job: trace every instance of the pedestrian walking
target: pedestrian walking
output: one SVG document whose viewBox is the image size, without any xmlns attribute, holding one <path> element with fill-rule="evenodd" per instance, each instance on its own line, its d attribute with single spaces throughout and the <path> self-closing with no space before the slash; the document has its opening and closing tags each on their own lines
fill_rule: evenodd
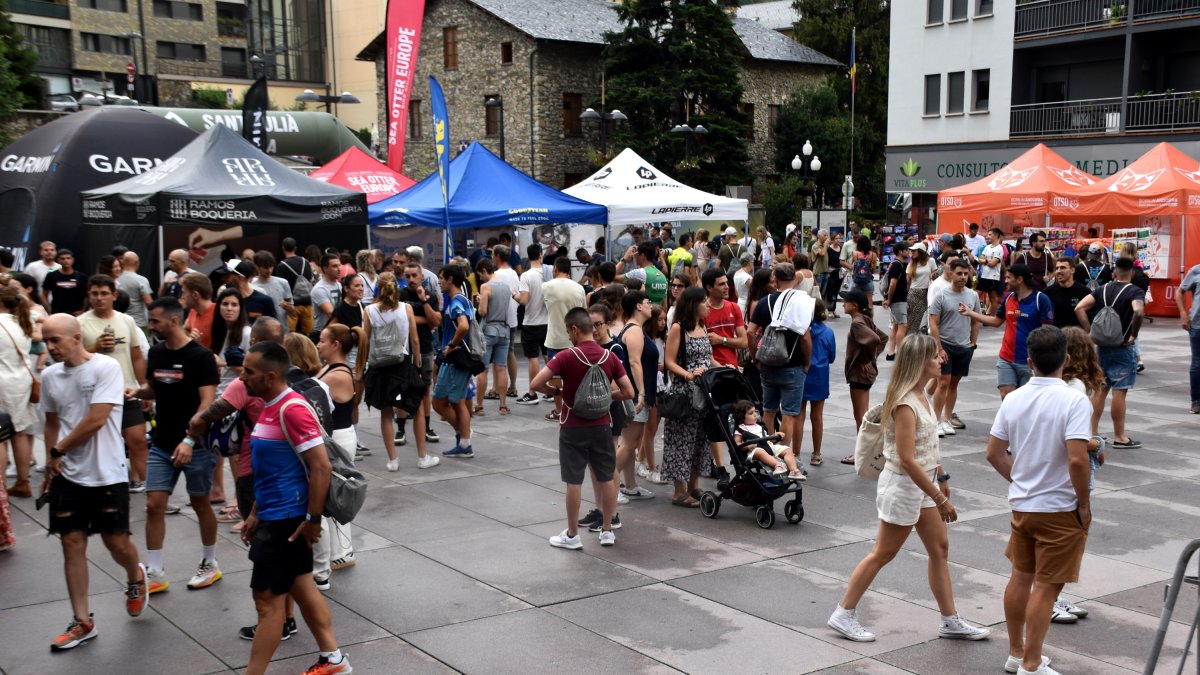
<svg viewBox="0 0 1200 675">
<path fill-rule="evenodd" d="M 98 631 L 88 600 L 89 576 L 87 541 L 90 534 L 98 533 L 113 559 L 126 573 L 126 613 L 138 617 L 148 605 L 147 570 L 138 561 L 138 552 L 129 532 L 129 499 L 127 470 L 120 428 L 122 411 L 125 399 L 121 366 L 116 360 L 102 354 L 92 354 L 84 348 L 77 318 L 61 312 L 46 319 L 43 330 L 49 352 L 56 362 L 43 372 L 41 407 L 46 416 L 45 437 L 47 452 L 45 475 L 50 513 L 49 532 L 59 535 L 63 552 L 67 586 L 73 617 L 66 630 L 51 642 L 52 651 L 68 650 L 97 637 Z"/>
<path fill-rule="evenodd" d="M 1011 577 L 1005 591 L 1004 604 L 1010 651 L 1004 670 L 1022 675 L 1057 675 L 1041 652 L 1054 607 L 1065 583 L 1077 582 L 1092 516 L 1088 489 L 1090 470 L 1087 449 L 1092 408 L 1085 395 L 1069 386 L 1061 377 L 1067 358 L 1067 339 L 1060 328 L 1046 325 L 1033 330 L 1028 337 L 1029 360 L 1035 373 L 1026 386 L 1010 394 L 1002 402 L 991 429 L 986 459 L 1009 484 L 1008 497 L 1012 509 L 1010 538 L 1005 553 L 1012 563 Z"/>
<path fill-rule="evenodd" d="M 925 321 L 928 305 L 930 284 L 939 271 L 938 264 L 929 256 L 925 242 L 918 242 L 911 247 L 911 256 L 906 270 L 908 285 L 908 304 L 907 308 L 908 330 L 914 332 L 925 329 Z"/>
<path fill-rule="evenodd" d="M 883 282 L 885 286 L 882 307 L 889 312 L 891 326 L 887 361 L 895 360 L 895 352 L 908 330 L 909 277 L 907 271 L 910 253 L 906 244 L 899 242 L 894 248 L 896 259 L 889 264 Z"/>
<path fill-rule="evenodd" d="M 1106 378 L 1105 385 L 1098 397 L 1098 405 L 1094 411 L 1095 421 L 1091 427 L 1095 428 L 1103 411 L 1103 404 L 1111 390 L 1113 399 L 1110 410 L 1114 431 L 1112 447 L 1120 449 L 1134 449 L 1142 447 L 1141 443 L 1131 438 L 1125 431 L 1127 394 L 1135 386 L 1138 370 L 1135 346 L 1144 316 L 1145 304 L 1145 292 L 1132 282 L 1134 268 L 1133 259 L 1122 257 L 1114 265 L 1113 280 L 1079 302 L 1075 310 L 1081 328 L 1089 331 L 1098 348 L 1099 359 Z M 1094 307 L 1096 312 L 1089 316 Z"/>
<path fill-rule="evenodd" d="M 1185 275 L 1175 296 L 1181 327 L 1189 334 L 1191 357 L 1189 374 L 1190 382 L 1191 414 L 1200 414 L 1200 264 L 1192 267 Z M 1190 312 L 1185 306 L 1185 296 L 1189 292 L 1191 296 Z"/>
<path fill-rule="evenodd" d="M 439 272 L 439 282 L 446 299 L 441 332 L 441 341 L 439 357 L 440 364 L 433 393 L 433 407 L 455 430 L 455 446 L 442 452 L 443 456 L 465 458 L 474 457 L 471 436 L 470 401 L 467 397 L 467 389 L 470 373 L 464 345 L 469 329 L 469 320 L 474 311 L 462 290 L 466 282 L 466 273 L 464 267 L 449 263 Z"/>
<path fill-rule="evenodd" d="M 280 641 L 285 621 L 285 597 L 290 595 L 300 607 L 304 619 L 319 648 L 318 662 L 305 671 L 306 675 L 344 675 L 353 671 L 347 658 L 338 647 L 328 605 L 313 582 L 313 547 L 322 534 L 321 522 L 332 469 L 317 418 L 301 394 L 289 388 L 287 378 L 290 366 L 287 351 L 278 344 L 267 342 L 254 345 L 247 356 L 241 377 L 248 393 L 267 402 L 250 436 L 254 470 L 255 504 L 244 525 L 241 541 L 250 546 L 249 558 L 253 563 L 250 584 L 259 618 L 246 674 L 263 675 Z"/>
<path fill-rule="evenodd" d="M 875 641 L 875 635 L 863 627 L 857 615 L 858 604 L 880 570 L 893 560 L 915 526 L 928 558 L 928 580 L 942 618 L 937 633 L 941 638 L 979 640 L 986 638 L 990 630 L 970 624 L 959 616 L 954 602 L 952 582 L 948 565 L 948 535 L 946 524 L 957 521 L 958 514 L 950 499 L 950 477 L 941 466 L 936 420 L 931 403 L 925 393 L 925 386 L 940 373 L 939 345 L 932 337 L 914 334 L 906 338 L 899 348 L 881 411 L 880 424 L 884 431 L 883 452 L 886 462 L 877 480 L 876 504 L 880 524 L 875 543 L 870 553 L 855 567 L 843 598 L 828 621 L 829 626 L 848 639 L 861 642 Z"/>
<path fill-rule="evenodd" d="M 602 514 L 601 523 L 591 525 L 590 530 L 599 532 L 599 544 L 610 547 L 616 543 L 613 519 L 616 513 L 615 454 L 611 431 L 612 420 L 608 413 L 593 418 L 573 413 L 581 387 L 594 368 L 599 368 L 611 385 L 618 387 L 611 399 L 618 401 L 633 398 L 633 388 L 620 361 L 595 342 L 593 320 L 587 309 L 573 307 L 565 314 L 564 323 L 572 346 L 556 353 L 534 379 L 530 386 L 534 391 L 563 398 L 563 410 L 559 425 L 559 457 L 561 478 L 566 485 L 565 501 L 567 528 L 548 540 L 551 546 L 574 550 L 583 548 L 578 532 L 581 489 L 585 470 L 590 467 L 597 486 L 597 498 Z M 553 386 L 552 379 L 560 380 L 561 386 Z"/>
<path fill-rule="evenodd" d="M 970 274 L 970 265 L 957 258 L 952 258 L 947 264 L 953 279 L 951 287 L 939 292 L 929 308 L 929 333 L 938 343 L 942 364 L 934 399 L 934 412 L 938 422 L 938 437 L 955 435 L 957 429 L 966 428 L 955 412 L 959 386 L 962 378 L 968 376 L 981 324 L 979 320 L 961 312 L 963 307 L 977 313 L 982 309 L 978 294 L 967 286 Z"/>
<path fill-rule="evenodd" d="M 329 437 L 347 451 L 358 446 L 353 413 L 358 404 L 356 383 L 360 381 L 349 361 L 349 354 L 367 342 L 362 328 L 330 323 L 321 333 L 320 340 L 316 346 L 318 354 L 325 364 L 315 377 L 327 387 L 332 404 L 330 414 L 332 430 Z M 329 535 L 319 540 L 314 548 L 314 580 L 319 590 L 329 590 L 331 573 L 356 565 L 351 524 L 339 522 L 331 518 L 324 518 L 322 528 Z"/>
<path fill-rule="evenodd" d="M 5 334 L 0 340 L 0 409 L 11 417 L 15 433 L 10 440 L 16 472 L 16 482 L 6 490 L 9 497 L 28 498 L 32 496 L 29 474 L 33 458 L 33 452 L 31 431 L 38 420 L 36 405 L 31 399 L 34 377 L 28 358 L 34 338 L 39 336 L 32 318 L 30 302 L 11 286 L 0 286 L 0 328 Z M 0 453 L 7 458 L 7 444 L 0 444 Z"/>
<path fill-rule="evenodd" d="M 676 323 L 670 327 L 665 343 L 665 363 L 670 382 L 668 389 L 675 392 L 689 391 L 698 386 L 697 378 L 713 365 L 712 346 L 703 322 L 710 311 L 703 288 L 692 287 L 682 293 L 676 306 Z M 673 505 L 698 509 L 700 495 L 698 481 L 704 458 L 708 451 L 708 443 L 701 415 L 696 414 L 667 420 L 665 426 L 662 477 L 674 483 Z"/>
</svg>

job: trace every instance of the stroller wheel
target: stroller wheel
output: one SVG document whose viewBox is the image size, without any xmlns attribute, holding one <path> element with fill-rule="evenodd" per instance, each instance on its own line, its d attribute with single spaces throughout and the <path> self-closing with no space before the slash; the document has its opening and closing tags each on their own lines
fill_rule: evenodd
<svg viewBox="0 0 1200 675">
<path fill-rule="evenodd" d="M 719 512 L 720 504 L 720 498 L 710 491 L 706 491 L 701 495 L 700 502 L 700 509 L 703 516 L 709 518 L 715 518 Z"/>
<path fill-rule="evenodd" d="M 785 503 L 784 508 L 784 515 L 788 522 L 792 524 L 797 524 L 803 520 L 804 514 L 804 509 L 799 499 L 792 499 Z"/>
<path fill-rule="evenodd" d="M 766 529 L 770 529 L 775 524 L 775 514 L 771 505 L 759 505 L 756 510 L 756 521 L 761 528 Z"/>
</svg>

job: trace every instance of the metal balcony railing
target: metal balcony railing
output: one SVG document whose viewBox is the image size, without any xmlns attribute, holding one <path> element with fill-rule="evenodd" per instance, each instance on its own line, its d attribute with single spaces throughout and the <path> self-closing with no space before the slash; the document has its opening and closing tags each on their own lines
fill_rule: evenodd
<svg viewBox="0 0 1200 675">
<path fill-rule="evenodd" d="M 1017 4 L 1015 20 L 1015 38 L 1039 37 L 1071 32 L 1120 26 L 1126 23 L 1131 12 L 1134 23 L 1186 17 L 1200 16 L 1200 0 L 1033 0 Z"/>
<path fill-rule="evenodd" d="M 8 0 L 8 10 L 12 13 L 33 15 L 52 18 L 65 19 L 70 19 L 69 6 L 65 1 L 57 2 L 50 0 Z"/>
<path fill-rule="evenodd" d="M 1010 109 L 1010 138 L 1029 138 L 1083 135 L 1114 135 L 1122 133 L 1121 116 L 1121 97 L 1016 105 Z M 1144 132 L 1200 129 L 1200 91 L 1135 95 L 1126 101 L 1124 132 Z"/>
<path fill-rule="evenodd" d="M 223 62 L 221 65 L 221 73 L 223 77 L 238 78 L 245 79 L 250 77 L 249 72 L 248 64 L 244 63 L 231 63 Z"/>
</svg>

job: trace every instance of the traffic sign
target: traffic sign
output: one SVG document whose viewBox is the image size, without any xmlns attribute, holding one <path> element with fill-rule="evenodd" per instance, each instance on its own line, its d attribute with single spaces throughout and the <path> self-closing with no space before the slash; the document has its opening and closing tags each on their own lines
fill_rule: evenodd
<svg viewBox="0 0 1200 675">
<path fill-rule="evenodd" d="M 126 68 L 128 75 L 133 76 L 136 72 L 136 68 L 134 62 L 128 62 Z"/>
</svg>

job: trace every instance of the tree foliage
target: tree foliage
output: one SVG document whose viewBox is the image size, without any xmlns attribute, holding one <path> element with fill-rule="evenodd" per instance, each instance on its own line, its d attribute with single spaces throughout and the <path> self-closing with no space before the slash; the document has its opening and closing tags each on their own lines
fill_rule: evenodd
<svg viewBox="0 0 1200 675">
<path fill-rule="evenodd" d="M 13 22 L 8 12 L 6 0 L 0 0 L 0 123 L 7 122 L 19 108 L 39 103 L 41 95 L 41 80 L 32 73 L 38 57 L 36 51 L 26 44 L 22 35 Z M 7 141 L 0 137 L 0 145 Z"/>
<path fill-rule="evenodd" d="M 829 78 L 816 84 L 796 91 L 783 106 L 780 112 L 776 134 L 776 163 L 782 175 L 795 175 L 790 163 L 795 156 L 800 155 L 803 161 L 802 148 L 807 141 L 812 144 L 813 156 L 820 158 L 822 166 L 815 179 L 826 204 L 835 204 L 841 197 L 843 179 L 849 167 L 850 133 L 850 120 L 839 102 L 836 90 Z M 805 194 L 811 194 L 812 182 L 805 181 Z M 855 194 L 859 196 L 859 179 L 855 178 Z"/>
<path fill-rule="evenodd" d="M 890 0 L 793 0 L 802 19 L 796 24 L 796 40 L 846 64 L 850 63 L 851 30 L 857 27 L 857 91 L 855 99 L 855 164 L 854 171 L 855 195 L 865 208 L 882 208 L 885 198 L 884 174 L 887 118 L 888 70 L 890 22 Z M 831 114 L 847 117 L 847 143 L 849 126 L 848 120 L 851 98 L 851 84 L 847 71 L 841 71 L 827 78 L 827 83 L 836 94 L 838 109 Z M 827 165 L 837 168 L 835 179 L 839 194 L 843 175 L 849 171 L 848 144 L 845 163 Z M 826 155 L 833 157 L 831 151 L 821 147 L 823 163 Z"/>
<path fill-rule="evenodd" d="M 752 176 L 748 168 L 748 155 L 741 139 L 748 131 L 748 118 L 738 107 L 743 93 L 737 65 L 743 56 L 741 43 L 721 5 L 710 0 L 627 0 L 616 8 L 625 29 L 607 34 L 604 61 L 608 95 L 606 103 L 609 110 L 620 109 L 629 119 L 610 135 L 609 148 L 628 146 L 662 169 L 675 171 L 679 179 L 703 190 L 722 191 L 726 184 L 746 184 Z M 686 122 L 693 126 L 701 123 L 709 133 L 691 144 L 691 163 L 685 162 L 687 151 L 684 137 L 669 133 L 670 129 Z"/>
</svg>

